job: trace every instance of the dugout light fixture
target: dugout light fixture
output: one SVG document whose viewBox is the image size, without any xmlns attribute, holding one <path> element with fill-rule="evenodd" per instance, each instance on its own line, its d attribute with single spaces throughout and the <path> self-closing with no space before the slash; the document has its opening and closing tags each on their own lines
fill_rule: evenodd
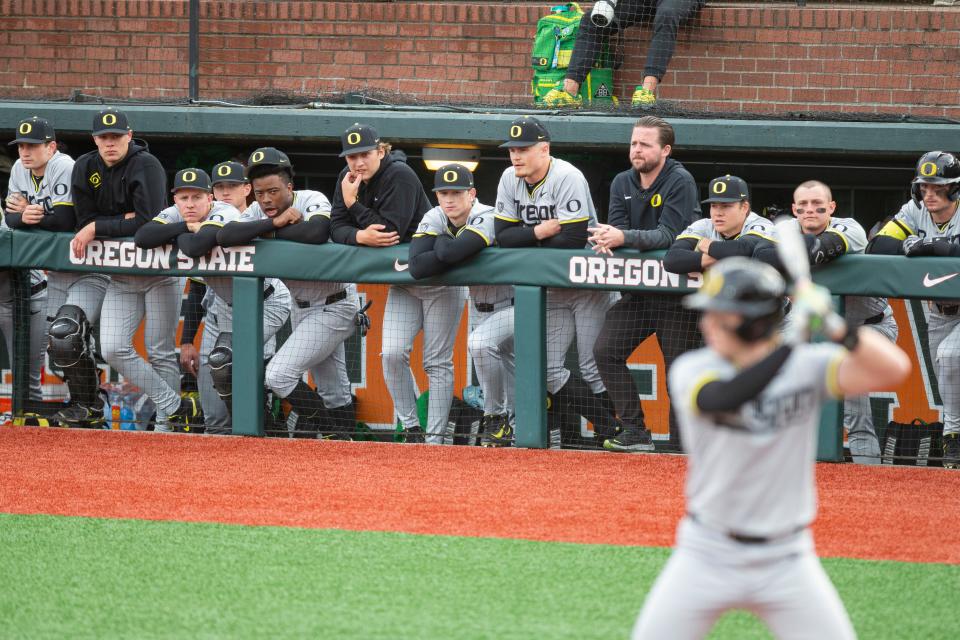
<svg viewBox="0 0 960 640">
<path fill-rule="evenodd" d="M 475 171 L 480 161 L 480 150 L 476 146 L 433 144 L 422 148 L 422 158 L 428 170 L 435 171 L 447 164 L 456 163 L 463 165 L 471 172 Z"/>
</svg>

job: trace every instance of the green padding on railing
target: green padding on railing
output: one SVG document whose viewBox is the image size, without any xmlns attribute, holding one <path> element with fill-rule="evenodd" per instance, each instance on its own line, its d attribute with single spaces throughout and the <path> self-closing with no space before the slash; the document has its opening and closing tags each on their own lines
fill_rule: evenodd
<svg viewBox="0 0 960 640">
<path fill-rule="evenodd" d="M 663 252 L 617 251 L 613 257 L 598 256 L 588 250 L 522 249 L 489 248 L 475 258 L 439 277 L 415 281 L 406 268 L 408 246 L 379 249 L 332 244 L 310 245 L 278 240 L 257 241 L 248 246 L 214 250 L 212 257 L 195 260 L 178 256 L 169 246 L 151 250 L 137 249 L 128 238 L 92 242 L 83 265 L 70 257 L 69 242 L 72 235 L 37 231 L 7 231 L 0 233 L 0 261 L 10 249 L 9 266 L 45 268 L 66 271 L 191 275 L 215 274 L 397 284 L 508 284 L 576 288 L 593 288 L 683 293 L 699 287 L 700 279 L 668 273 L 662 267 Z M 814 272 L 814 279 L 838 294 L 960 300 L 960 261 L 953 259 L 855 255 L 844 257 Z"/>
</svg>

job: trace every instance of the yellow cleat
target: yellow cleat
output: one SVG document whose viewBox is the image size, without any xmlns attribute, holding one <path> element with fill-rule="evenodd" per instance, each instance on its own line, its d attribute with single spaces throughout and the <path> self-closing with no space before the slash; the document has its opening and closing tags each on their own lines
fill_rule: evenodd
<svg viewBox="0 0 960 640">
<path fill-rule="evenodd" d="M 548 108 L 558 108 L 573 107 L 578 108 L 582 106 L 582 98 L 579 96 L 574 96 L 559 88 L 555 88 L 548 92 L 543 99 L 542 106 Z"/>
<path fill-rule="evenodd" d="M 644 109 L 649 109 L 655 106 L 657 101 L 656 96 L 654 91 L 647 89 L 642 86 L 637 86 L 633 95 L 631 103 L 633 107 L 638 107 Z"/>
</svg>

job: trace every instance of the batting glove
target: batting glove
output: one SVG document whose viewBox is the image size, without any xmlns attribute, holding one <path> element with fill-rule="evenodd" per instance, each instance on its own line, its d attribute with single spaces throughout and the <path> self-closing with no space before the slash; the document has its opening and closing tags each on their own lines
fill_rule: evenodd
<svg viewBox="0 0 960 640">
<path fill-rule="evenodd" d="M 366 336 L 371 326 L 371 322 L 369 316 L 365 313 L 372 306 L 372 300 L 366 303 L 361 309 L 359 309 L 355 317 L 355 323 L 359 334 L 362 338 Z"/>
<path fill-rule="evenodd" d="M 929 256 L 937 256 L 941 257 L 953 255 L 953 247 L 950 239 L 941 237 L 931 238 L 920 238 L 917 236 L 909 236 L 903 243 L 904 252 L 907 257 Z"/>
</svg>

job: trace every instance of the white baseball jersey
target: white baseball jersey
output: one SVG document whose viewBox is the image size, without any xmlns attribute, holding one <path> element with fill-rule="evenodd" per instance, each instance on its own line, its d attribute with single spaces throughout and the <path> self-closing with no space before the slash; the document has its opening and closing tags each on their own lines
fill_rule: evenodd
<svg viewBox="0 0 960 640">
<path fill-rule="evenodd" d="M 759 396 L 731 414 L 700 414 L 694 404 L 697 392 L 709 381 L 732 379 L 739 372 L 733 364 L 707 347 L 689 352 L 677 358 L 668 374 L 670 398 L 678 417 L 684 447 L 689 455 L 686 485 L 687 510 L 699 521 L 716 530 L 762 537 L 775 537 L 809 525 L 815 516 L 816 500 L 814 469 L 821 405 L 828 395 L 838 396 L 837 369 L 846 349 L 831 343 L 798 345 L 773 379 Z"/>
<path fill-rule="evenodd" d="M 344 289 L 346 284 L 338 282 L 315 281 L 283 279 L 285 283 L 296 301 L 315 303 L 324 301 L 327 297 Z M 306 190 L 299 190 L 294 192 L 294 196 L 292 206 L 303 214 L 303 220 L 307 221 L 315 216 L 323 216 L 329 219 L 331 215 L 331 204 L 324 194 L 318 191 Z M 241 215 L 238 220 L 248 222 L 268 219 L 257 202 L 253 202 Z"/>
<path fill-rule="evenodd" d="M 911 236 L 917 236 L 921 238 L 928 238 L 943 237 L 948 238 L 954 243 L 960 243 L 960 215 L 954 215 L 946 223 L 939 225 L 934 222 L 931 215 L 924 205 L 910 200 L 904 204 L 894 218 L 883 227 L 878 235 L 890 236 L 902 241 Z"/>
<path fill-rule="evenodd" d="M 535 185 L 530 185 L 522 178 L 518 178 L 513 167 L 509 167 L 503 172 L 498 187 L 495 218 L 511 222 L 521 222 L 527 226 L 534 226 L 546 220 L 557 219 L 562 224 L 587 221 L 590 226 L 596 226 L 597 218 L 588 183 L 582 173 L 570 163 L 558 158 L 551 158 L 549 168 L 545 177 Z"/>
<path fill-rule="evenodd" d="M 71 179 L 74 162 L 72 157 L 57 151 L 47 163 L 43 176 L 38 179 L 18 159 L 11 169 L 8 184 L 8 193 L 20 192 L 30 204 L 41 204 L 46 214 L 51 214 L 55 205 L 72 205 Z M 11 300 L 9 273 L 0 277 L 0 300 Z M 37 285 L 46 279 L 42 270 L 30 270 L 31 286 Z M 9 228 L 4 218 L 0 224 L 4 228 Z"/>
<path fill-rule="evenodd" d="M 480 236 L 485 242 L 487 246 L 492 246 L 495 241 L 494 209 L 488 205 L 482 204 L 479 200 L 475 200 L 467 221 L 465 225 L 459 229 L 454 226 L 444 212 L 441 207 L 437 206 L 425 213 L 413 237 L 446 235 L 454 237 L 466 232 L 472 232 Z M 508 285 L 473 285 L 469 287 L 471 300 L 478 303 L 494 304 L 513 298 L 513 288 Z"/>
<path fill-rule="evenodd" d="M 773 222 L 751 211 L 746 218 L 739 234 L 731 238 L 724 238 L 715 228 L 710 218 L 704 218 L 698 219 L 677 236 L 677 240 L 686 238 L 696 240 L 705 239 L 721 241 L 735 239 L 750 235 L 758 236 L 772 242 L 776 242 L 776 234 Z"/>
<path fill-rule="evenodd" d="M 71 179 L 74 163 L 73 158 L 58 151 L 51 158 L 46 165 L 44 176 L 38 179 L 33 176 L 31 171 L 23 166 L 19 158 L 11 169 L 7 192 L 19 192 L 27 199 L 30 204 L 41 204 L 47 214 L 52 213 L 54 205 L 72 205 Z"/>
</svg>

